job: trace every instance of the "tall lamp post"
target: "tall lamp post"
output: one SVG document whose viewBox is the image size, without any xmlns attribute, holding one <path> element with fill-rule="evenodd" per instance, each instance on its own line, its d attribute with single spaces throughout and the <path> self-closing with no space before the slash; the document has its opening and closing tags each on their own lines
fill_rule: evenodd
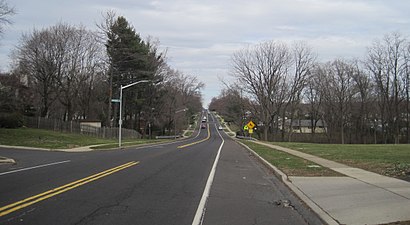
<svg viewBox="0 0 410 225">
<path fill-rule="evenodd" d="M 122 95 L 123 89 L 124 89 L 128 88 L 137 84 L 144 83 L 152 82 L 149 80 L 141 80 L 124 86 L 121 85 L 120 88 L 120 98 L 119 105 L 120 109 L 119 126 L 119 139 L 118 144 L 119 142 L 119 148 L 121 148 L 122 130 Z"/>
<path fill-rule="evenodd" d="M 182 112 L 184 112 L 188 110 L 188 108 L 186 108 L 179 110 L 175 111 L 174 116 L 174 136 L 176 140 L 177 137 L 176 132 L 177 134 L 176 129 L 176 114 Z"/>
</svg>

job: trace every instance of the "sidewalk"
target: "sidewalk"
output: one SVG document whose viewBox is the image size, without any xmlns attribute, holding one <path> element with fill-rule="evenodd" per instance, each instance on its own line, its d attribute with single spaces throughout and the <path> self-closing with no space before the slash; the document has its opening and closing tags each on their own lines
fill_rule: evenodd
<svg viewBox="0 0 410 225">
<path fill-rule="evenodd" d="M 0 164 L 14 164 L 15 162 L 15 160 L 13 159 L 1 156 L 0 157 Z"/>
<path fill-rule="evenodd" d="M 31 150 L 48 151 L 54 151 L 73 152 L 82 152 L 93 151 L 92 147 L 96 147 L 106 145 L 104 144 L 100 144 L 96 145 L 84 146 L 74 148 L 60 149 L 42 148 L 32 147 L 20 146 L 16 146 L 0 145 L 0 148 L 7 148 L 27 150 Z"/>
<path fill-rule="evenodd" d="M 28 150 L 47 151 L 53 151 L 72 152 L 86 152 L 93 151 L 92 147 L 96 147 L 101 145 L 95 145 L 78 147 L 69 149 L 56 149 L 40 148 L 21 146 L 16 146 L 0 145 L 0 148 L 6 148 L 20 150 Z M 0 157 L 0 164 L 13 164 L 17 162 L 13 159 L 7 157 L 1 156 Z"/>
<path fill-rule="evenodd" d="M 410 221 L 410 182 L 384 176 L 371 172 L 356 168 L 290 149 L 265 143 L 255 141 L 256 143 L 270 147 L 311 161 L 345 175 L 347 177 L 288 177 L 282 173 L 282 177 L 285 183 L 303 200 L 325 220 L 330 224 L 382 224 L 403 221 Z"/>
</svg>

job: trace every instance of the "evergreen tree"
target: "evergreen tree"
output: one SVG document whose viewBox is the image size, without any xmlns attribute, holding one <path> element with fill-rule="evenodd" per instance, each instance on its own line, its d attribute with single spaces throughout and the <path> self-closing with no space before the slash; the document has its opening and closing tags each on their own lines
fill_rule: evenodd
<svg viewBox="0 0 410 225">
<path fill-rule="evenodd" d="M 114 21 L 107 33 L 108 39 L 106 44 L 108 56 L 110 60 L 110 73 L 112 77 L 112 87 L 114 94 L 119 93 L 120 85 L 127 85 L 142 80 L 159 80 L 156 76 L 156 72 L 162 61 L 162 55 L 158 56 L 150 44 L 142 40 L 140 36 L 124 17 L 119 16 Z M 132 87 L 123 92 L 123 101 L 124 105 L 123 112 L 124 126 L 130 128 L 140 130 L 145 124 L 141 124 L 141 118 L 146 116 L 144 111 L 150 112 L 151 108 L 154 90 L 152 84 L 148 83 L 142 83 Z M 146 120 L 147 118 L 142 118 Z"/>
<path fill-rule="evenodd" d="M 111 64 L 114 85 L 118 88 L 121 84 L 125 85 L 138 80 L 149 79 L 152 75 L 152 71 L 149 71 L 148 63 L 149 47 L 141 38 L 129 24 L 124 17 L 118 17 L 114 24 L 112 25 L 107 44 L 107 50 L 112 66 Z"/>
</svg>

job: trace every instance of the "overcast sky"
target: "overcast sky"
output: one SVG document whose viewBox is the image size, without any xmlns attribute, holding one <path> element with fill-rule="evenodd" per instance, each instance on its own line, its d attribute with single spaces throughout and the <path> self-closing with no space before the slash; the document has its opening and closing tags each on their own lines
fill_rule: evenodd
<svg viewBox="0 0 410 225">
<path fill-rule="evenodd" d="M 205 106 L 210 102 L 211 98 L 217 96 L 223 87 L 219 78 L 229 80 L 230 58 L 233 52 L 248 45 L 268 40 L 275 40 L 289 42 L 302 40 L 307 42 L 318 55 L 320 61 L 325 61 L 340 58 L 363 58 L 369 45 L 376 39 L 381 39 L 386 33 L 399 32 L 407 38 L 410 33 L 410 0 L 194 0 L 161 0 L 157 1 L 139 0 L 8 0 L 9 5 L 14 6 L 17 14 L 12 17 L 14 23 L 6 29 L 3 38 L 0 42 L 0 71 L 8 71 L 10 62 L 9 53 L 17 44 L 22 34 L 29 32 L 34 28 L 39 29 L 63 22 L 75 25 L 81 24 L 93 30 L 102 19 L 102 13 L 108 10 L 113 10 L 119 15 L 124 16 L 142 37 L 152 36 L 159 39 L 163 48 L 168 50 L 169 63 L 173 68 L 194 76 L 206 84 L 203 94 Z"/>
</svg>

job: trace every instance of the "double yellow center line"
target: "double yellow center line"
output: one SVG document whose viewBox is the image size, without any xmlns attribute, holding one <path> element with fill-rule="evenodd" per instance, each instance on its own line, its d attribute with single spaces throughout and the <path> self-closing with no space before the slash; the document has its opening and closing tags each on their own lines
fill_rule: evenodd
<svg viewBox="0 0 410 225">
<path fill-rule="evenodd" d="M 62 186 L 31 197 L 25 199 L 5 206 L 0 208 L 0 216 L 4 216 L 8 214 L 18 210 L 29 206 L 44 200 L 78 187 L 96 180 L 112 174 L 130 167 L 139 164 L 139 162 L 132 161 L 132 162 L 127 163 L 107 170 L 87 177 L 70 183 Z"/>
<path fill-rule="evenodd" d="M 209 124 L 207 124 L 207 130 L 208 134 L 206 138 L 198 141 L 183 145 L 176 147 L 179 149 L 191 146 L 197 144 L 201 143 L 209 139 L 210 137 L 210 131 Z"/>
</svg>

